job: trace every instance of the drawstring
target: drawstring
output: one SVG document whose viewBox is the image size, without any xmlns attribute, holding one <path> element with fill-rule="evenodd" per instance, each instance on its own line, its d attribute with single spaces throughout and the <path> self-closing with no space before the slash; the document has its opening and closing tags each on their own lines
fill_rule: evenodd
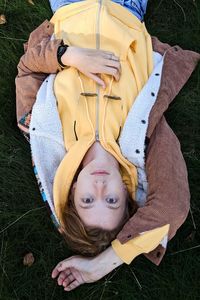
<svg viewBox="0 0 200 300">
<path fill-rule="evenodd" d="M 89 112 L 87 97 L 95 97 L 99 96 L 95 93 L 88 93 L 84 91 L 83 81 L 82 80 L 79 72 L 77 69 L 78 77 L 78 78 L 80 82 L 81 92 L 79 96 L 75 115 L 77 115 L 78 105 L 79 107 L 80 96 L 84 96 L 84 98 L 86 109 L 87 117 L 89 121 L 91 128 L 94 130 L 93 124 L 92 124 Z M 105 119 L 105 113 L 108 103 L 109 100 L 121 100 L 121 111 L 122 113 L 123 111 L 123 100 L 121 97 L 117 96 L 111 96 L 112 87 L 114 78 L 112 75 L 112 77 L 109 84 L 108 94 L 103 95 L 106 101 L 106 103 L 104 107 L 104 121 Z M 122 126 L 122 122 L 123 114 L 121 113 L 120 116 L 120 125 L 119 132 L 118 136 L 116 140 L 118 140 L 121 130 Z M 77 141 L 78 139 L 78 137 L 76 131 L 76 119 L 74 122 L 74 131 L 76 139 Z M 105 122 L 102 122 L 102 130 L 103 128 L 103 126 Z M 103 132 L 103 130 L 101 131 Z"/>
</svg>

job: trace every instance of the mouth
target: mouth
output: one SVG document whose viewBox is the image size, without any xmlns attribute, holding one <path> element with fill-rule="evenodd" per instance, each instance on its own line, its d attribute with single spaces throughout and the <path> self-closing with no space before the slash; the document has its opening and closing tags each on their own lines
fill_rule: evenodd
<svg viewBox="0 0 200 300">
<path fill-rule="evenodd" d="M 111 174 L 104 170 L 97 170 L 93 172 L 92 171 L 91 175 L 109 175 Z"/>
</svg>

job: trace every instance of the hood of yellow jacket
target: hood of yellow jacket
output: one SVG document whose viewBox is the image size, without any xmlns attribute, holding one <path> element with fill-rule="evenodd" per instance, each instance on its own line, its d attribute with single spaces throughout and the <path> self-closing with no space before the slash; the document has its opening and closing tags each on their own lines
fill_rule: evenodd
<svg viewBox="0 0 200 300">
<path fill-rule="evenodd" d="M 100 49 L 113 52 L 120 58 L 121 70 L 120 80 L 118 82 L 114 80 L 113 76 L 105 74 L 101 74 L 101 78 L 106 82 L 106 89 L 104 90 L 93 80 L 76 69 L 72 67 L 65 69 L 57 74 L 54 83 L 54 90 L 58 106 L 58 110 L 62 124 L 64 141 L 67 153 L 58 167 L 54 180 L 53 189 L 54 202 L 56 214 L 61 224 L 63 223 L 63 213 L 67 206 L 70 188 L 76 173 L 87 151 L 95 141 L 99 141 L 104 148 L 116 158 L 119 163 L 123 181 L 126 185 L 130 195 L 135 199 L 135 193 L 137 185 L 137 172 L 136 167 L 132 164 L 122 155 L 117 141 L 126 119 L 129 111 L 133 104 L 136 97 L 148 79 L 153 69 L 153 56 L 151 38 L 146 30 L 144 23 L 142 23 L 124 7 L 111 1 L 101 0 L 95 1 L 91 0 L 87 0 L 62 7 L 56 12 L 51 21 L 54 25 L 54 33 L 56 38 L 62 38 L 66 44 L 85 48 Z"/>
</svg>

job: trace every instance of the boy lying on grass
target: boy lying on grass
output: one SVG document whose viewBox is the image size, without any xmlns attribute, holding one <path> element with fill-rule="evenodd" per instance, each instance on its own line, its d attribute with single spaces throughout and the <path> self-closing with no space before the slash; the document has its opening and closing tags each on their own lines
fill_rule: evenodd
<svg viewBox="0 0 200 300">
<path fill-rule="evenodd" d="M 39 181 L 43 199 L 50 209 L 52 219 L 65 239 L 69 247 L 79 254 L 62 261 L 54 268 L 52 275 L 66 291 L 72 290 L 81 284 L 98 280 L 123 263 L 129 264 L 138 254 L 143 254 L 155 264 L 159 265 L 166 250 L 167 242 L 172 238 L 187 216 L 189 208 L 189 191 L 186 168 L 178 140 L 168 125 L 163 115 L 169 105 L 188 79 L 200 58 L 199 54 L 161 43 L 158 39 L 150 37 L 143 23 L 144 1 L 131 1 L 131 5 L 123 6 L 115 1 L 99 1 L 85 0 L 68 5 L 69 1 L 56 1 L 58 9 L 50 22 L 46 21 L 31 34 L 28 43 L 25 47 L 26 51 L 18 66 L 18 75 L 16 79 L 17 113 L 18 126 L 30 140 L 31 149 L 35 173 Z"/>
</svg>

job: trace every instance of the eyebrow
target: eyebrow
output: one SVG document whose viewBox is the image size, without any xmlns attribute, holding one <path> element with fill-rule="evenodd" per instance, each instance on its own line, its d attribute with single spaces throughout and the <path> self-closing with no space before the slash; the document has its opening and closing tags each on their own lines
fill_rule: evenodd
<svg viewBox="0 0 200 300">
<path fill-rule="evenodd" d="M 82 206 L 80 205 L 78 206 L 84 209 L 89 209 L 93 207 L 94 206 Z M 116 207 L 110 206 L 106 206 L 107 208 L 115 210 L 119 208 L 121 206 Z"/>
</svg>

